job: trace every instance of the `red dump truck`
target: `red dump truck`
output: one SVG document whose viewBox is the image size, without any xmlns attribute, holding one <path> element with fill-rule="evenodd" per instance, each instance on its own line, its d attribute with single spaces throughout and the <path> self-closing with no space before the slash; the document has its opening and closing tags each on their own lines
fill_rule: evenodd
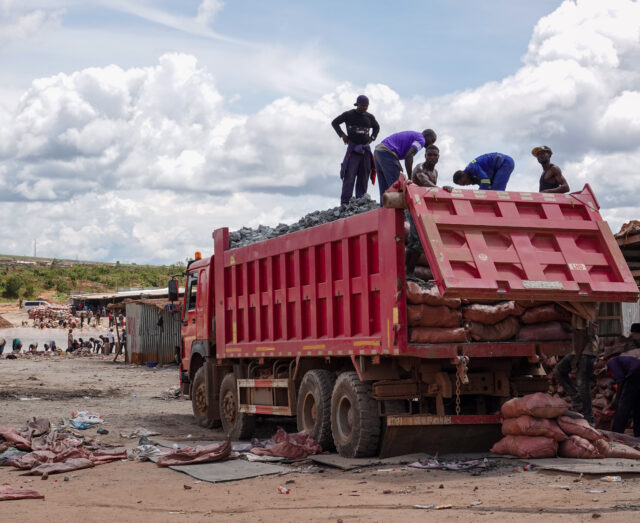
<svg viewBox="0 0 640 523">
<path fill-rule="evenodd" d="M 202 427 L 221 427 L 235 439 L 251 436 L 257 416 L 296 416 L 298 428 L 311 434 L 325 448 L 335 448 L 343 456 L 391 455 L 412 450 L 439 452 L 485 450 L 499 438 L 499 408 L 508 398 L 549 388 L 541 359 L 571 351 L 570 334 L 556 339 L 534 339 L 514 333 L 526 331 L 523 311 L 551 303 L 579 315 L 582 302 L 637 301 L 638 289 L 589 186 L 576 194 L 556 194 L 425 188 L 396 183 L 394 207 L 409 208 L 434 277 L 431 288 L 419 287 L 437 301 L 422 300 L 405 276 L 405 229 L 403 208 L 383 208 L 231 250 L 228 228 L 213 231 L 214 256 L 189 262 L 185 286 L 180 373 L 182 390 L 191 397 L 195 418 Z M 473 312 L 506 304 L 516 312 L 510 339 L 491 334 L 471 335 L 474 323 L 465 321 Z M 425 343 L 433 333 L 443 332 L 457 341 Z M 441 319 L 453 317 L 459 324 L 450 330 L 438 327 Z"/>
</svg>

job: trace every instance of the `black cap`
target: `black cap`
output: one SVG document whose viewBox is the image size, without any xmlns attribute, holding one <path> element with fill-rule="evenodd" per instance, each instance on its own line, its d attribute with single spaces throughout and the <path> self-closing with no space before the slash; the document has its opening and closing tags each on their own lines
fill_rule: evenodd
<svg viewBox="0 0 640 523">
<path fill-rule="evenodd" d="M 634 323 L 631 325 L 630 332 L 633 333 L 640 333 L 640 323 Z"/>
<path fill-rule="evenodd" d="M 368 106 L 369 104 L 369 100 L 367 96 L 363 95 L 359 95 L 357 98 L 356 103 L 355 102 L 354 106 L 359 106 L 361 105 L 364 106 Z"/>
</svg>

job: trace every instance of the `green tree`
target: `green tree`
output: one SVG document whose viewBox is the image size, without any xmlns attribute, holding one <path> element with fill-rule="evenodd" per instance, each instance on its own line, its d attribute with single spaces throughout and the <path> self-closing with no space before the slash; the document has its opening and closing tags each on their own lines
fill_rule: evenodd
<svg viewBox="0 0 640 523">
<path fill-rule="evenodd" d="M 13 274 L 4 281 L 4 285 L 3 296 L 9 298 L 18 298 L 21 290 L 24 284 L 24 282 L 21 276 L 17 274 Z"/>
</svg>

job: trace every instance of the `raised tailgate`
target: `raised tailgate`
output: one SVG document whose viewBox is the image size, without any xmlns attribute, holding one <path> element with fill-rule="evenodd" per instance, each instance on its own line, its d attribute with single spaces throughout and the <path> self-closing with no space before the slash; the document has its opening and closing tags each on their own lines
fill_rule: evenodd
<svg viewBox="0 0 640 523">
<path fill-rule="evenodd" d="M 535 193 L 469 190 L 454 189 L 451 193 L 439 188 L 425 188 L 410 184 L 405 187 L 407 202 L 440 292 L 448 296 L 470 298 L 548 299 L 572 301 L 637 301 L 638 289 L 608 225 L 600 216 L 597 201 L 588 184 L 581 192 L 568 194 Z"/>
</svg>

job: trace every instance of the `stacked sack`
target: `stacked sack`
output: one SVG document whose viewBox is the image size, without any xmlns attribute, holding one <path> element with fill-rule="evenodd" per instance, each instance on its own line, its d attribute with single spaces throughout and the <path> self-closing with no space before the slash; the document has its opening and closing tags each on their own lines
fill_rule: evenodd
<svg viewBox="0 0 640 523">
<path fill-rule="evenodd" d="M 555 303 L 503 301 L 495 302 L 484 302 L 441 297 L 435 284 L 408 278 L 406 287 L 409 334 L 409 343 L 447 343 L 477 341 L 505 341 L 512 340 L 523 341 L 566 340 L 571 338 L 570 313 Z"/>
<path fill-rule="evenodd" d="M 499 454 L 508 454 L 528 459 L 539 458 L 551 458 L 557 455 L 568 458 L 619 458 L 640 459 L 640 451 L 616 442 L 608 442 L 600 432 L 589 425 L 581 415 L 569 411 L 569 407 L 562 399 L 542 393 L 536 393 L 519 398 L 513 398 L 502 405 L 501 412 L 503 416 L 502 431 L 504 437 L 491 448 L 491 452 Z"/>
</svg>

